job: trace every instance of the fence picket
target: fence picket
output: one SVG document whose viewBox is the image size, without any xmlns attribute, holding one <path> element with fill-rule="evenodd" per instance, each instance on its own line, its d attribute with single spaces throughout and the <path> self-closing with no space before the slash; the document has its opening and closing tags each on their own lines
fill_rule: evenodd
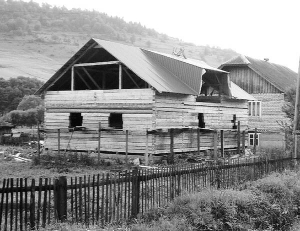
<svg viewBox="0 0 300 231">
<path fill-rule="evenodd" d="M 0 230 L 3 230 L 1 229 L 2 225 L 1 227 L 2 223 L 2 215 L 3 211 L 4 197 L 4 193 L 2 193 L 1 196 L 0 212 Z M 5 189 L 6 179 L 3 179 L 2 191 L 4 192 Z"/>
<path fill-rule="evenodd" d="M 140 213 L 144 213 L 155 207 L 165 205 L 177 196 L 182 195 L 182 191 L 194 192 L 206 187 L 221 188 L 237 187 L 244 182 L 257 179 L 274 171 L 280 171 L 290 167 L 291 158 L 270 160 L 265 158 L 254 158 L 250 159 L 240 159 L 225 161 L 212 162 L 160 168 L 137 169 L 116 173 L 97 175 L 80 177 L 71 177 L 68 185 L 65 177 L 65 183 L 61 185 L 47 178 L 40 178 L 37 185 L 33 178 L 29 186 L 26 178 L 4 179 L 0 191 L 0 230 L 19 230 L 36 229 L 63 218 L 68 203 L 70 210 L 67 219 L 73 223 L 83 223 L 87 226 L 91 224 L 104 226 L 107 222 L 116 222 L 135 217 Z M 55 204 L 51 195 L 51 190 L 55 190 L 54 196 Z M 62 194 L 56 195 L 59 190 Z M 61 207 L 57 210 L 61 204 L 66 204 Z M 55 220 L 53 221 L 53 210 Z M 64 199 L 67 195 L 71 196 Z"/>
</svg>

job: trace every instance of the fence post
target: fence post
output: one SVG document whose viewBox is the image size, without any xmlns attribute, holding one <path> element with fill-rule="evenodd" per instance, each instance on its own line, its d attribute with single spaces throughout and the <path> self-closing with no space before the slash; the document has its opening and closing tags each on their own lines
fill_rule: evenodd
<svg viewBox="0 0 300 231">
<path fill-rule="evenodd" d="M 174 131 L 171 127 L 170 132 L 170 157 L 168 158 L 169 164 L 174 164 L 175 160 L 174 162 Z"/>
<path fill-rule="evenodd" d="M 126 153 L 125 160 L 127 169 L 128 167 L 128 163 L 129 165 L 128 160 L 128 141 L 129 131 L 127 130 L 125 131 L 126 133 L 125 132 L 126 136 L 125 138 L 126 140 L 125 146 L 126 144 L 125 151 L 125 155 Z"/>
<path fill-rule="evenodd" d="M 213 138 L 214 152 L 214 159 L 216 160 L 218 157 L 218 152 L 217 148 L 218 140 L 218 134 L 217 130 L 214 130 L 213 134 Z"/>
<path fill-rule="evenodd" d="M 241 147 L 240 142 L 240 121 L 238 121 L 237 134 L 237 151 L 238 153 L 236 154 L 241 155 L 240 150 L 240 145 Z"/>
<path fill-rule="evenodd" d="M 253 151 L 254 156 L 256 153 L 256 142 L 257 132 L 257 128 L 255 128 L 254 138 L 254 142 L 253 145 L 254 143 Z"/>
<path fill-rule="evenodd" d="M 245 149 L 246 135 L 245 129 L 242 133 L 242 152 L 244 156 L 246 154 Z"/>
<path fill-rule="evenodd" d="M 65 176 L 61 176 L 57 179 L 55 179 L 54 184 L 54 203 L 55 211 L 57 215 L 58 220 L 64 222 L 67 218 L 67 180 Z"/>
<path fill-rule="evenodd" d="M 220 133 L 221 138 L 220 136 L 221 140 L 221 157 L 224 158 L 224 130 L 221 130 L 221 135 Z"/>
<path fill-rule="evenodd" d="M 100 154 L 101 140 L 101 122 L 99 122 L 98 138 L 98 165 L 100 165 Z"/>
<path fill-rule="evenodd" d="M 60 129 L 57 129 L 58 135 L 58 150 L 57 155 L 55 159 L 55 163 L 57 164 L 58 163 L 58 159 L 60 156 Z"/>
<path fill-rule="evenodd" d="M 198 157 L 200 157 L 200 128 L 197 128 L 197 149 Z"/>
<path fill-rule="evenodd" d="M 132 172 L 133 176 L 132 174 L 132 209 L 131 214 L 132 218 L 136 218 L 139 212 L 140 204 L 139 205 L 140 187 L 140 179 L 139 177 L 140 173 L 138 168 L 134 168 Z"/>
<path fill-rule="evenodd" d="M 146 164 L 148 167 L 149 162 L 149 158 L 148 160 L 149 154 L 149 149 L 148 151 L 149 147 L 149 143 L 147 142 L 149 142 L 149 138 L 148 129 L 146 129 L 146 147 L 144 159 L 145 159 L 145 166 Z"/>
<path fill-rule="evenodd" d="M 40 133 L 39 124 L 39 120 L 37 123 L 37 147 L 38 151 L 37 149 L 38 153 L 38 161 L 40 165 Z"/>
</svg>

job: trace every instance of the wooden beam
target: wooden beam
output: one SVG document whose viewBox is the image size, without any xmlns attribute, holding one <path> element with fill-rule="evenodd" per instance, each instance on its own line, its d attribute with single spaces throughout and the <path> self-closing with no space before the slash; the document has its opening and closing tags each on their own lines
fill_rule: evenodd
<svg viewBox="0 0 300 231">
<path fill-rule="evenodd" d="M 98 52 L 98 50 L 95 50 L 92 55 L 90 55 L 88 59 L 85 61 L 89 62 Z"/>
<path fill-rule="evenodd" d="M 72 66 L 77 67 L 92 66 L 98 66 L 105 65 L 120 64 L 120 61 L 110 61 L 106 62 L 101 62 L 89 63 L 85 63 L 75 64 Z"/>
<path fill-rule="evenodd" d="M 100 90 L 101 88 L 100 87 L 95 81 L 92 77 L 83 66 L 82 68 L 86 74 L 97 88 Z"/>
<path fill-rule="evenodd" d="M 297 163 L 296 160 L 296 159 L 298 156 L 298 136 L 296 132 L 296 131 L 300 129 L 298 128 L 299 120 L 299 115 L 298 115 L 300 107 L 300 98 L 299 100 L 300 94 L 300 60 L 299 58 L 298 75 L 297 83 L 296 94 L 295 106 L 294 117 L 294 125 L 293 129 L 294 137 L 294 152 L 295 164 Z"/>
<path fill-rule="evenodd" d="M 141 88 L 139 86 L 133 78 L 126 68 L 124 68 L 125 73 L 126 73 L 135 85 L 139 88 Z"/>
<path fill-rule="evenodd" d="M 80 79 L 84 82 L 87 87 L 91 90 L 92 88 L 85 80 L 79 72 L 77 70 L 76 74 L 77 73 Z"/>
<path fill-rule="evenodd" d="M 106 81 L 106 74 L 104 71 L 102 74 L 102 88 L 105 89 Z"/>
<path fill-rule="evenodd" d="M 119 64 L 119 89 L 122 89 L 122 66 L 123 65 Z"/>
<path fill-rule="evenodd" d="M 71 72 L 71 91 L 74 91 L 74 67 L 72 67 Z"/>
<path fill-rule="evenodd" d="M 82 54 L 78 57 L 67 67 L 66 68 L 60 75 L 60 76 L 55 79 L 45 90 L 46 91 L 58 81 L 69 69 L 73 67 L 74 63 L 76 63 L 79 59 L 85 55 L 85 54 L 89 49 L 94 47 L 95 46 L 95 42 L 88 47 L 86 49 Z"/>
</svg>

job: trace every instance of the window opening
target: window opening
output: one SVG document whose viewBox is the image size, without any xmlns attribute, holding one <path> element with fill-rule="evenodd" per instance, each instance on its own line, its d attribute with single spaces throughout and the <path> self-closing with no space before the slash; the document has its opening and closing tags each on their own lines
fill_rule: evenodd
<svg viewBox="0 0 300 231">
<path fill-rule="evenodd" d="M 203 113 L 199 113 L 198 116 L 198 127 L 201 128 L 205 128 L 204 115 Z"/>
<path fill-rule="evenodd" d="M 81 113 L 70 113 L 69 120 L 69 127 L 72 128 L 79 126 L 82 126 L 83 116 L 82 118 Z"/>
<path fill-rule="evenodd" d="M 256 143 L 256 146 L 259 146 L 259 135 L 260 134 L 256 133 L 256 138 L 253 137 L 255 137 L 255 133 L 249 133 L 249 144 L 250 146 L 254 146 L 254 139 Z"/>
<path fill-rule="evenodd" d="M 115 128 L 118 129 L 122 129 L 123 127 L 123 123 L 122 114 L 118 113 L 111 113 L 109 117 L 109 127 Z"/>
<path fill-rule="evenodd" d="M 233 123 L 233 128 L 232 126 L 233 129 L 237 129 L 237 124 L 236 123 L 237 121 L 236 114 L 233 115 L 233 120 L 230 121 Z"/>
<path fill-rule="evenodd" d="M 256 117 L 260 117 L 261 115 L 261 101 L 249 101 L 248 104 L 248 115 L 251 116 Z"/>
</svg>

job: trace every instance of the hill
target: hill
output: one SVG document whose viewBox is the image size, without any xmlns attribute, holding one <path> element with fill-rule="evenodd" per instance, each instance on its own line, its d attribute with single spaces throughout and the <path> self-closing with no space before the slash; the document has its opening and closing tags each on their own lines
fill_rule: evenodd
<svg viewBox="0 0 300 231">
<path fill-rule="evenodd" d="M 32 1 L 28 2 L 7 0 L 0 0 L 0 77 L 7 79 L 11 77 L 23 76 L 34 77 L 39 79 L 44 82 L 85 43 L 92 37 L 97 38 L 113 40 L 167 53 L 172 53 L 174 48 L 184 47 L 186 56 L 190 58 L 200 59 L 215 67 L 219 66 L 221 63 L 237 55 L 236 52 L 230 49 L 221 49 L 217 47 L 199 46 L 179 40 L 157 32 L 153 29 L 146 28 L 139 23 L 133 22 L 126 22 L 122 19 L 118 17 L 111 17 L 106 14 L 95 11 L 85 11 L 78 9 L 69 10 L 63 7 L 58 7 L 47 4 L 40 5 Z"/>
</svg>

